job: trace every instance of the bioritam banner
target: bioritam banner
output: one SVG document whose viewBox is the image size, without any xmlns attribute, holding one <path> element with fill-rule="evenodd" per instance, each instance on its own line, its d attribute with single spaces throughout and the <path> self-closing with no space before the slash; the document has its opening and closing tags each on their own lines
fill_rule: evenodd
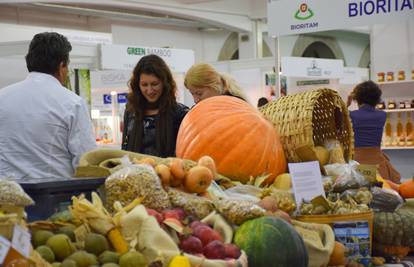
<svg viewBox="0 0 414 267">
<path fill-rule="evenodd" d="M 293 34 L 339 29 L 347 29 L 351 27 L 363 26 L 375 24 L 384 24 L 406 20 L 410 19 L 414 20 L 414 0 L 304 0 L 300 1 L 292 0 L 268 0 L 268 22 L 269 34 L 274 37 Z"/>
</svg>

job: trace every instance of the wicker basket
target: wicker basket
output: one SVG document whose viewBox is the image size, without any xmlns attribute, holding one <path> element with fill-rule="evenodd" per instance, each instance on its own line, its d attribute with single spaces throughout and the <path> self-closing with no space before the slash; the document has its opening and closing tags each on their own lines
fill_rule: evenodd
<svg viewBox="0 0 414 267">
<path fill-rule="evenodd" d="M 345 104 L 337 92 L 333 90 L 324 88 L 282 97 L 263 106 L 260 110 L 274 125 L 279 132 L 286 156 L 289 162 L 300 162 L 299 156 L 295 153 L 295 149 L 307 145 L 313 147 L 319 145 L 323 145 L 325 141 L 332 139 L 338 140 L 343 146 L 345 160 L 348 161 L 353 158 L 353 131 L 348 110 Z"/>
</svg>

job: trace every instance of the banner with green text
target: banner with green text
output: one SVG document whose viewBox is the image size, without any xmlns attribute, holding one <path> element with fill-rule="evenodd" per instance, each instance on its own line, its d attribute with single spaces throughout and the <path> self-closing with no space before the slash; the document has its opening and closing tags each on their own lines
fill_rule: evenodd
<svg viewBox="0 0 414 267">
<path fill-rule="evenodd" d="M 299 1 L 291 0 L 268 0 L 268 22 L 269 34 L 274 37 L 293 34 L 297 34 L 338 29 L 348 29 L 352 27 L 362 26 L 376 24 L 386 24 L 410 19 L 414 19 L 414 0 L 303 0 Z"/>
</svg>

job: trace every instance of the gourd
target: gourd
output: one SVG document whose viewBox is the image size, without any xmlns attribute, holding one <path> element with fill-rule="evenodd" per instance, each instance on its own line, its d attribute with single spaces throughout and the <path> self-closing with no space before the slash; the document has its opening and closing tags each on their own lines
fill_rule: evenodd
<svg viewBox="0 0 414 267">
<path fill-rule="evenodd" d="M 187 114 L 182 122 L 178 133 L 176 149 L 177 157 L 197 161 L 200 157 L 207 155 L 214 159 L 218 173 L 237 181 L 246 182 L 253 176 L 269 175 L 264 183 L 270 184 L 280 174 L 286 171 L 286 161 L 283 149 L 278 135 L 272 124 L 265 119 L 262 114 L 246 102 L 235 97 L 227 96 L 216 96 L 204 100 L 199 103 Z"/>
<path fill-rule="evenodd" d="M 414 178 L 403 182 L 399 187 L 399 193 L 405 198 L 414 198 Z"/>
<path fill-rule="evenodd" d="M 346 261 L 345 252 L 346 248 L 345 247 L 343 244 L 337 241 L 335 241 L 334 249 L 332 253 L 331 254 L 328 266 L 335 266 L 346 265 Z"/>
<path fill-rule="evenodd" d="M 308 254 L 303 240 L 293 227 L 283 220 L 276 217 L 265 216 L 248 221 L 242 224 L 235 233 L 234 243 L 247 253 L 249 266 L 258 267 L 284 267 L 288 266 L 303 267 L 308 267 Z"/>
<path fill-rule="evenodd" d="M 374 242 L 374 250 L 380 251 L 386 255 L 394 255 L 396 256 L 403 255 L 407 252 L 407 248 L 414 248 L 414 212 L 411 207 L 404 207 L 403 207 L 394 212 L 376 212 L 374 215 L 373 236 Z"/>
</svg>

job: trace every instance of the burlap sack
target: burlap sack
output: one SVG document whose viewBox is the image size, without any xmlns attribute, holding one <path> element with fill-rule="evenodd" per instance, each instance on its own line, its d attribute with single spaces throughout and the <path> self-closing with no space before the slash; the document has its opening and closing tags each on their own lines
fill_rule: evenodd
<svg viewBox="0 0 414 267">
<path fill-rule="evenodd" d="M 292 221 L 293 226 L 303 239 L 308 252 L 309 258 L 309 267 L 323 267 L 327 266 L 329 262 L 330 256 L 334 248 L 335 242 L 335 238 L 334 233 L 332 229 L 329 225 L 325 224 L 306 223 L 293 220 Z"/>
</svg>

